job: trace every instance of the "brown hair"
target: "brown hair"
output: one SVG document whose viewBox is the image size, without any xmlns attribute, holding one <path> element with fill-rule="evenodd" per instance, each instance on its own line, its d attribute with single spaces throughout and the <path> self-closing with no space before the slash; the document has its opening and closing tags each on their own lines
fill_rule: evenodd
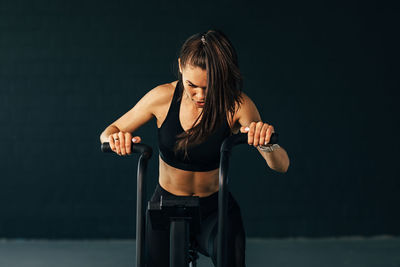
<svg viewBox="0 0 400 267">
<path fill-rule="evenodd" d="M 189 64 L 196 67 L 199 67 L 207 72 L 207 91 L 205 104 L 200 114 L 193 124 L 191 129 L 178 135 L 178 140 L 175 146 L 175 152 L 182 151 L 187 155 L 187 148 L 203 142 L 209 136 L 218 128 L 225 119 L 229 112 L 232 118 L 236 110 L 235 106 L 239 107 L 242 102 L 241 94 L 243 83 L 242 76 L 239 69 L 237 56 L 236 52 L 228 38 L 219 30 L 210 30 L 203 33 L 198 33 L 191 36 L 186 40 L 181 48 L 179 55 L 182 68 Z M 183 88 L 182 76 L 178 69 L 178 77 L 180 83 Z M 200 123 L 196 124 L 201 116 Z"/>
</svg>

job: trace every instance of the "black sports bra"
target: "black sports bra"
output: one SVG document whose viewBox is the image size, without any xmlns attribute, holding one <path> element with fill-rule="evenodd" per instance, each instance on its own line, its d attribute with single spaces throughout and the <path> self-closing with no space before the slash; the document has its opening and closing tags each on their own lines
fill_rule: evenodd
<svg viewBox="0 0 400 267">
<path fill-rule="evenodd" d="M 169 165 L 179 169 L 191 171 L 208 171 L 216 169 L 219 167 L 220 157 L 220 148 L 223 140 L 231 134 L 231 131 L 227 120 L 225 119 L 223 124 L 210 136 L 202 143 L 188 148 L 187 153 L 187 157 L 185 157 L 183 152 L 174 153 L 173 149 L 177 140 L 176 136 L 184 131 L 179 120 L 179 114 L 181 99 L 183 88 L 181 81 L 178 80 L 169 109 L 168 113 L 163 123 L 159 129 L 158 127 L 158 139 L 160 158 Z"/>
</svg>

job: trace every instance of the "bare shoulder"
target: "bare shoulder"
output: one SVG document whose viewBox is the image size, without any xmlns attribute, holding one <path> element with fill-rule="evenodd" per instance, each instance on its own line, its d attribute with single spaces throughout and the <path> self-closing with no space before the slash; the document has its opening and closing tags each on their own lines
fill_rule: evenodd
<svg viewBox="0 0 400 267">
<path fill-rule="evenodd" d="M 162 84 L 157 86 L 151 90 L 147 93 L 149 99 L 151 99 L 152 105 L 154 109 L 155 107 L 155 112 L 157 112 L 159 108 L 163 109 L 165 105 L 169 105 L 172 99 L 177 81 L 174 81 L 174 82 Z"/>
<path fill-rule="evenodd" d="M 167 112 L 169 104 L 173 96 L 174 88 L 174 82 L 160 85 L 155 87 L 146 93 L 135 105 L 135 106 L 119 118 L 112 124 L 122 131 L 129 132 L 133 132 L 154 117 L 156 117 L 158 123 L 159 121 Z"/>
<path fill-rule="evenodd" d="M 169 108 L 170 104 L 172 100 L 177 82 L 178 81 L 173 81 L 173 82 L 162 84 L 158 86 L 157 86 L 150 91 L 148 93 L 151 100 L 151 106 L 152 112 L 157 122 L 157 126 L 160 127 L 165 119 L 167 115 Z"/>
<path fill-rule="evenodd" d="M 165 96 L 174 92 L 174 89 L 176 85 L 176 81 L 174 82 L 161 84 L 152 89 L 153 93 L 156 94 L 160 96 Z"/>
</svg>

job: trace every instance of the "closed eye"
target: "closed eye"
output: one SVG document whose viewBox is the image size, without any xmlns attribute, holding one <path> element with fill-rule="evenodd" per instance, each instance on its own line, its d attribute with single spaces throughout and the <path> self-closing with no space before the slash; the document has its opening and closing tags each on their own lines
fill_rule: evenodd
<svg viewBox="0 0 400 267">
<path fill-rule="evenodd" d="M 200 86 L 198 86 L 193 84 L 189 81 L 187 81 L 188 86 L 193 87 L 191 88 L 196 88 Z M 202 87 L 202 89 L 206 89 L 208 87 Z"/>
<path fill-rule="evenodd" d="M 189 86 L 193 88 L 197 88 L 198 86 L 192 84 L 188 84 Z M 205 90 L 206 88 L 207 87 L 203 87 L 201 88 Z"/>
</svg>

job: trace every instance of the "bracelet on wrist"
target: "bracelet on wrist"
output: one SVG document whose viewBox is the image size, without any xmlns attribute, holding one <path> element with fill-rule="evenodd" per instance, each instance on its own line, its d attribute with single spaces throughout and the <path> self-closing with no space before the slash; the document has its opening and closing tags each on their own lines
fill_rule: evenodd
<svg viewBox="0 0 400 267">
<path fill-rule="evenodd" d="M 281 147 L 277 144 L 273 144 L 271 145 L 259 145 L 258 147 L 260 150 L 261 151 L 265 152 L 270 153 L 274 151 L 279 148 Z"/>
</svg>

